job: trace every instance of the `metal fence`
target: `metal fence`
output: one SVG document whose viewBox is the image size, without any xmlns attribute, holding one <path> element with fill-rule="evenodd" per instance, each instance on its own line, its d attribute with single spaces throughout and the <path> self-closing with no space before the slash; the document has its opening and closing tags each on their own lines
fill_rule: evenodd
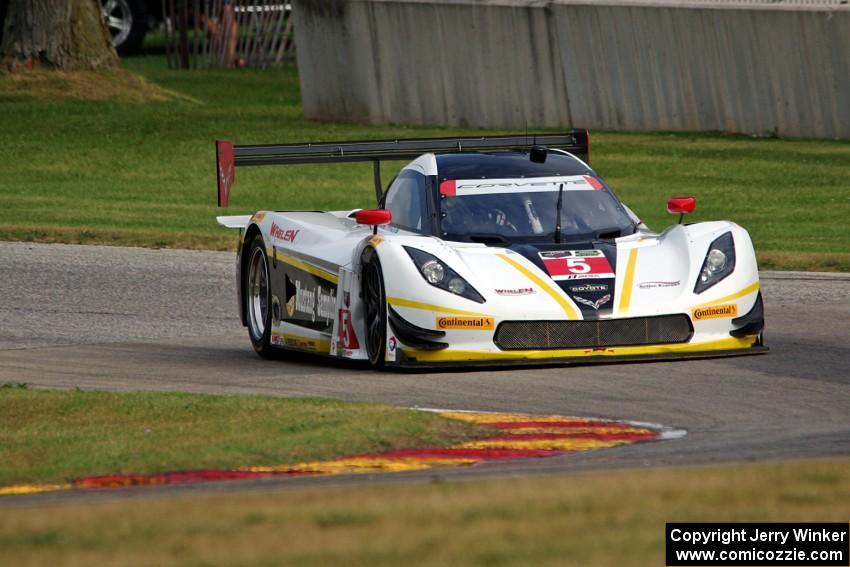
<svg viewBox="0 0 850 567">
<path fill-rule="evenodd" d="M 293 23 L 291 5 L 277 0 L 163 0 L 163 12 L 166 24 L 166 50 L 169 67 L 176 68 L 221 67 L 259 67 L 263 68 L 294 59 Z"/>
<path fill-rule="evenodd" d="M 820 2 L 816 5 L 800 5 L 806 1 L 714 0 L 710 2 L 613 0 L 295 0 L 294 7 L 298 65 L 305 115 L 313 119 L 504 128 L 569 127 L 614 130 L 718 131 L 749 134 L 850 139 L 850 5 Z"/>
</svg>

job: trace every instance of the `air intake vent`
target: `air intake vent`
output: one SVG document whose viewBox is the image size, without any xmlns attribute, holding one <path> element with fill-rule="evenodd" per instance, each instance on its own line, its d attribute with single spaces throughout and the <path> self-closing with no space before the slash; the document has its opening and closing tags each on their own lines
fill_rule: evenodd
<svg viewBox="0 0 850 567">
<path fill-rule="evenodd" d="M 679 343 L 687 342 L 692 336 L 693 328 L 687 314 L 663 316 L 589 321 L 508 321 L 500 324 L 495 335 L 495 343 L 501 350 L 536 350 L 649 345 Z"/>
</svg>

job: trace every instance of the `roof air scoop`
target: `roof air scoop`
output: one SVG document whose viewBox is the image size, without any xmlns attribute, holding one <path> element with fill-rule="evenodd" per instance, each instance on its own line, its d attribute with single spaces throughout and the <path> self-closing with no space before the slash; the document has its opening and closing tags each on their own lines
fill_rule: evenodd
<svg viewBox="0 0 850 567">
<path fill-rule="evenodd" d="M 533 145 L 530 150 L 530 161 L 536 163 L 545 163 L 548 154 L 548 150 L 545 146 Z"/>
</svg>

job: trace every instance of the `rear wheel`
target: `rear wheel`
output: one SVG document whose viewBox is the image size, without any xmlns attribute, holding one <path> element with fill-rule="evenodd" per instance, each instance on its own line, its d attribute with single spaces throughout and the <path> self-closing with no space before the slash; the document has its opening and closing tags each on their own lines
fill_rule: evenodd
<svg viewBox="0 0 850 567">
<path fill-rule="evenodd" d="M 374 248 L 368 247 L 361 256 L 361 296 L 365 309 L 366 344 L 369 360 L 373 367 L 378 368 L 383 367 L 385 362 L 387 307 L 382 271 L 380 261 Z"/>
<path fill-rule="evenodd" d="M 271 358 L 276 354 L 271 344 L 271 330 L 272 310 L 269 265 L 264 243 L 261 236 L 257 235 L 251 243 L 248 256 L 248 267 L 243 288 L 249 334 L 253 348 L 262 358 Z"/>
</svg>

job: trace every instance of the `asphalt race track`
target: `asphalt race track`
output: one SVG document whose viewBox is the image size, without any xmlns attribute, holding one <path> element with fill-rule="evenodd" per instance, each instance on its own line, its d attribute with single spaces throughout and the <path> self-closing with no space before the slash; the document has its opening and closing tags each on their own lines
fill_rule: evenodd
<svg viewBox="0 0 850 567">
<path fill-rule="evenodd" d="M 651 422 L 688 430 L 684 438 L 548 459 L 539 459 L 444 472 L 440 475 L 713 463 L 850 454 L 850 274 L 762 273 L 762 285 L 767 317 L 766 341 L 772 350 L 766 355 L 694 361 L 415 373 L 381 373 L 320 358 L 300 357 L 285 361 L 263 361 L 255 355 L 238 320 L 233 279 L 234 254 L 226 253 L 0 242 L 0 383 L 26 383 L 38 387 L 269 394 L 288 396 L 314 396 L 385 402 L 402 406 L 585 416 Z"/>
</svg>

